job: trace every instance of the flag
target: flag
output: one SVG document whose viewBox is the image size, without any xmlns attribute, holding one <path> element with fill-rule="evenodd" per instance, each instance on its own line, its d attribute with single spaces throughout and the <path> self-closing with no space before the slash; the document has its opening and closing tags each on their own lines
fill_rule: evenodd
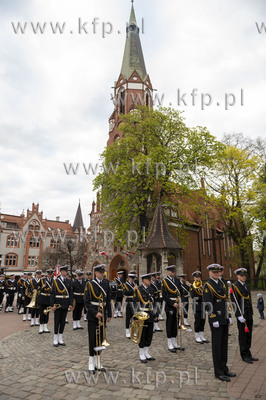
<svg viewBox="0 0 266 400">
<path fill-rule="evenodd" d="M 54 277 L 56 277 L 60 275 L 60 268 L 59 264 L 57 264 L 54 275 Z"/>
</svg>

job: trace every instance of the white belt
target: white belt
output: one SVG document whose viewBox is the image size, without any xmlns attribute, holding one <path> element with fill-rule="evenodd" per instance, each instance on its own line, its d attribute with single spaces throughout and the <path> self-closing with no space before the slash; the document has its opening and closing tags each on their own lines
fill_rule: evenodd
<svg viewBox="0 0 266 400">
<path fill-rule="evenodd" d="M 123 291 L 123 289 L 116 289 L 119 291 Z"/>
<path fill-rule="evenodd" d="M 170 300 L 177 301 L 177 298 L 169 298 Z"/>
<path fill-rule="evenodd" d="M 45 296 L 50 296 L 50 294 L 42 293 L 39 294 Z"/>
<path fill-rule="evenodd" d="M 132 298 L 133 300 L 133 296 L 126 296 L 127 299 Z"/>
<path fill-rule="evenodd" d="M 57 295 L 54 297 L 59 298 L 69 298 L 69 296 L 67 295 Z"/>
<path fill-rule="evenodd" d="M 14 287 L 8 287 L 5 289 L 10 290 L 16 290 L 16 288 Z"/>
<path fill-rule="evenodd" d="M 150 308 L 140 308 L 140 311 L 151 311 Z"/>
<path fill-rule="evenodd" d="M 75 292 L 72 294 L 77 295 L 82 295 L 83 297 L 84 293 L 75 293 Z"/>
<path fill-rule="evenodd" d="M 104 307 L 106 304 L 106 303 L 92 302 L 89 303 L 96 306 L 100 306 L 99 305 L 103 304 Z"/>
</svg>

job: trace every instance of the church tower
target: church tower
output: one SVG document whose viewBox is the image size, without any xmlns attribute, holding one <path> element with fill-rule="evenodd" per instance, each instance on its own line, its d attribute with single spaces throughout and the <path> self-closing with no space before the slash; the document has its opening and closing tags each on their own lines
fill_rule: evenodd
<svg viewBox="0 0 266 400">
<path fill-rule="evenodd" d="M 115 83 L 113 100 L 114 100 L 115 107 L 114 111 L 109 119 L 109 138 L 106 146 L 108 146 L 114 143 L 117 139 L 121 138 L 122 134 L 119 130 L 119 126 L 121 122 L 121 115 L 129 113 L 138 105 L 144 105 L 152 107 L 152 96 L 153 90 L 151 82 L 146 70 L 139 33 L 139 28 L 137 24 L 133 3 L 132 1 L 132 5 L 129 23 L 126 29 L 126 40 L 122 65 L 121 71 L 118 79 Z"/>
</svg>

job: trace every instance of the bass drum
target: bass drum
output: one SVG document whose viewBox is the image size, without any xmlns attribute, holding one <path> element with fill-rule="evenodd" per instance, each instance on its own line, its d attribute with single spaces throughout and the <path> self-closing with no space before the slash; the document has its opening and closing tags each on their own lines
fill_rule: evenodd
<svg viewBox="0 0 266 400">
<path fill-rule="evenodd" d="M 110 294 L 111 300 L 116 300 L 117 292 L 118 291 L 117 288 L 117 283 L 115 281 L 111 281 L 110 283 L 109 281 L 110 290 Z"/>
</svg>

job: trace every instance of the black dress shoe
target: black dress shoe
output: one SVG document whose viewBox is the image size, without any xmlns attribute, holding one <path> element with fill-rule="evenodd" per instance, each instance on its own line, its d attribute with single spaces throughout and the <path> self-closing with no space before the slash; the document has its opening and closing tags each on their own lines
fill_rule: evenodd
<svg viewBox="0 0 266 400">
<path fill-rule="evenodd" d="M 73 329 L 73 330 L 77 330 L 79 328 L 76 327 L 74 328 Z"/>
<path fill-rule="evenodd" d="M 83 331 L 84 328 L 80 326 L 81 327 L 77 327 L 77 329 L 82 329 Z"/>
<path fill-rule="evenodd" d="M 97 369 L 97 367 L 95 367 L 95 371 L 102 372 L 106 372 L 106 369 L 104 367 Z"/>
<path fill-rule="evenodd" d="M 65 321 L 65 324 L 69 324 L 69 322 L 67 321 Z"/>
<path fill-rule="evenodd" d="M 88 370 L 89 374 L 93 375 L 97 372 L 94 370 L 89 370 L 89 372 Z"/>
<path fill-rule="evenodd" d="M 62 346 L 66 346 L 66 344 L 64 343 L 58 343 L 58 345 Z"/>
<path fill-rule="evenodd" d="M 151 357 L 146 359 L 149 361 L 154 361 L 156 359 L 153 357 Z"/>
<path fill-rule="evenodd" d="M 251 356 L 251 357 L 248 358 L 252 361 L 259 361 L 259 359 L 257 358 L 255 358 Z"/>
<path fill-rule="evenodd" d="M 141 360 L 140 358 L 141 363 L 147 363 L 147 359 Z"/>
<path fill-rule="evenodd" d="M 168 347 L 168 350 L 172 353 L 176 353 L 177 349 L 174 349 L 176 348 L 170 349 Z"/>
<path fill-rule="evenodd" d="M 177 350 L 181 351 L 185 351 L 185 348 L 183 347 L 178 347 Z"/>
<path fill-rule="evenodd" d="M 228 371 L 226 373 L 225 371 L 225 376 L 232 377 L 236 377 L 236 374 Z"/>
<path fill-rule="evenodd" d="M 53 347 L 58 347 L 58 344 L 53 344 Z"/>
<path fill-rule="evenodd" d="M 163 332 L 163 330 L 161 329 L 155 329 L 154 332 Z"/>
<path fill-rule="evenodd" d="M 216 378 L 221 380 L 222 381 L 230 382 L 231 381 L 230 378 L 224 375 L 218 375 L 220 376 L 216 376 Z"/>
<path fill-rule="evenodd" d="M 252 364 L 253 364 L 253 361 L 249 358 L 243 358 L 242 360 L 247 363 Z"/>
</svg>

